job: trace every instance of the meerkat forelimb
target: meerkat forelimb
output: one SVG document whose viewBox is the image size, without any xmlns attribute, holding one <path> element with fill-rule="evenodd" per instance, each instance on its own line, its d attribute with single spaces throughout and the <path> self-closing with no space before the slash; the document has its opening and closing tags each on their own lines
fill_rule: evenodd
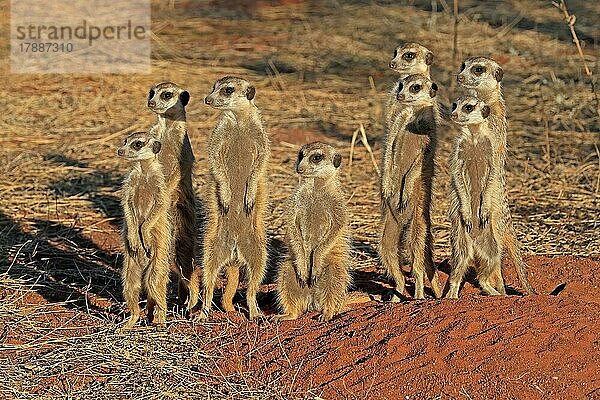
<svg viewBox="0 0 600 400">
<path fill-rule="evenodd" d="M 135 162 L 123 185 L 121 201 L 125 218 L 123 229 L 123 236 L 125 261 L 122 273 L 124 298 L 131 315 L 124 326 L 125 329 L 133 327 L 140 318 L 139 298 L 142 291 L 146 292 L 148 300 L 147 314 L 150 321 L 157 324 L 165 324 L 167 306 L 166 302 L 169 273 L 169 252 L 171 244 L 171 228 L 168 213 L 169 199 L 163 170 L 157 155 L 161 150 L 161 142 L 143 132 L 137 132 L 128 136 L 123 145 L 118 150 L 118 155 Z"/>
<path fill-rule="evenodd" d="M 392 120 L 386 122 L 382 168 L 381 191 L 382 206 L 381 235 L 379 250 L 380 257 L 384 266 L 396 284 L 396 291 L 401 295 L 405 289 L 405 279 L 401 267 L 401 256 L 407 252 L 415 282 L 415 299 L 424 299 L 424 274 L 428 277 L 435 297 L 441 297 L 441 290 L 433 260 L 431 224 L 430 212 L 436 148 L 436 133 L 438 108 L 435 97 L 438 89 L 436 84 L 424 75 L 415 74 L 404 78 L 398 85 L 398 89 L 391 101 L 398 103 L 399 111 Z M 393 296 L 395 301 L 399 300 L 399 296 Z"/>
<path fill-rule="evenodd" d="M 205 99 L 206 104 L 223 112 L 208 141 L 209 185 L 210 192 L 207 200 L 208 222 L 205 234 L 203 276 L 203 303 L 200 319 L 206 319 L 210 310 L 217 278 L 221 270 L 226 266 L 228 278 L 223 299 L 223 309 L 233 310 L 232 299 L 238 284 L 240 266 L 247 270 L 248 284 L 246 296 L 251 320 L 261 315 L 256 297 L 266 269 L 266 235 L 265 216 L 268 192 L 267 166 L 270 155 L 270 144 L 258 108 L 254 105 L 255 89 L 245 78 L 225 77 L 216 81 L 211 92 Z"/>
<path fill-rule="evenodd" d="M 299 152 L 296 164 L 296 171 L 299 175 L 299 183 L 294 193 L 290 198 L 285 214 L 286 238 L 290 251 L 289 256 L 280 269 L 277 280 L 278 300 L 283 313 L 275 317 L 279 320 L 296 319 L 306 311 L 319 311 L 321 320 L 328 320 L 341 311 L 345 304 L 347 291 L 350 281 L 349 269 L 350 265 L 349 253 L 348 222 L 345 197 L 338 178 L 338 171 L 343 159 L 332 146 L 317 141 L 303 146 Z"/>
<path fill-rule="evenodd" d="M 449 280 L 449 290 L 446 297 L 457 298 L 464 274 L 471 262 L 475 261 L 478 281 L 483 292 L 489 295 L 506 294 L 501 270 L 502 256 L 505 246 L 505 238 L 512 230 L 512 225 L 507 225 L 505 215 L 508 208 L 505 195 L 503 154 L 497 150 L 499 137 L 491 130 L 488 120 L 491 110 L 487 104 L 478 98 L 468 96 L 459 99 L 453 104 L 451 118 L 460 128 L 460 133 L 456 141 L 450 162 L 451 176 L 451 205 L 449 214 L 451 222 L 452 268 Z M 519 277 L 526 276 L 525 265 L 521 262 L 515 264 Z"/>
<path fill-rule="evenodd" d="M 159 155 L 159 159 L 165 172 L 167 186 L 170 199 L 170 208 L 171 224 L 173 231 L 174 268 L 171 269 L 179 276 L 179 296 L 185 300 L 188 310 L 192 309 L 197 303 L 199 294 L 199 270 L 194 267 L 196 231 L 195 196 L 192 183 L 192 172 L 195 159 L 186 127 L 186 107 L 190 98 L 189 93 L 174 83 L 164 82 L 153 86 L 149 91 L 147 104 L 150 109 L 157 114 L 157 123 L 150 129 L 150 133 L 163 143 L 163 148 Z"/>
</svg>

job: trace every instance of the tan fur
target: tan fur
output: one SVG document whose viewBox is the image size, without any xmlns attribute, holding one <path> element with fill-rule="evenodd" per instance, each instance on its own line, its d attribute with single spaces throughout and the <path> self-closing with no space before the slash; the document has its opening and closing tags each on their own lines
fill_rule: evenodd
<svg viewBox="0 0 600 400">
<path fill-rule="evenodd" d="M 122 273 L 124 298 L 131 315 L 124 326 L 125 329 L 133 327 L 140 318 L 139 296 L 143 290 L 147 295 L 147 314 L 150 321 L 159 324 L 165 324 L 167 305 L 166 300 L 169 275 L 169 252 L 171 245 L 171 237 L 170 220 L 168 216 L 169 199 L 165 184 L 165 178 L 162 167 L 156 154 L 160 151 L 160 143 L 145 133 L 138 132 L 129 136 L 118 152 L 119 155 L 136 162 L 123 184 L 121 201 L 125 219 L 122 233 L 125 259 Z"/>
<path fill-rule="evenodd" d="M 507 130 L 506 107 L 502 94 L 501 83 L 505 72 L 493 59 L 485 57 L 471 57 L 465 59 L 457 76 L 457 81 L 466 94 L 480 99 L 490 107 L 490 114 L 487 122 L 490 130 L 495 136 L 495 150 L 499 156 L 503 171 L 504 170 L 507 148 Z M 515 234 L 508 202 L 507 192 L 504 192 L 505 198 L 504 202 L 506 206 L 502 218 L 502 225 L 507 227 L 503 240 L 503 244 L 509 258 L 517 269 L 519 280 L 528 293 L 535 293 L 527 278 L 526 267 L 521 255 L 520 246 Z M 502 174 L 502 186 L 505 187 L 504 174 Z"/>
<path fill-rule="evenodd" d="M 451 222 L 452 268 L 449 280 L 449 290 L 446 297 L 457 298 L 461 282 L 470 262 L 475 261 L 478 280 L 483 291 L 489 295 L 506 294 L 501 269 L 501 259 L 505 244 L 505 237 L 513 232 L 512 225 L 506 225 L 505 215 L 507 208 L 504 181 L 504 153 L 497 151 L 500 139 L 489 123 L 491 109 L 482 101 L 474 97 L 465 97 L 457 100 L 451 117 L 461 130 L 454 147 L 450 162 L 451 178 L 451 205 L 449 215 Z M 521 267 L 526 278 L 525 265 L 516 265 L 518 271 Z"/>
<path fill-rule="evenodd" d="M 248 279 L 247 300 L 251 320 L 261 315 L 256 298 L 259 287 L 264 277 L 266 266 L 266 238 L 265 215 L 267 204 L 267 168 L 270 155 L 270 143 L 266 132 L 263 127 L 259 111 L 253 102 L 255 89 L 243 78 L 225 77 L 216 82 L 211 93 L 205 99 L 205 103 L 223 111 L 221 116 L 209 139 L 207 151 L 210 174 L 208 178 L 209 190 L 207 201 L 208 221 L 205 234 L 203 276 L 203 306 L 200 318 L 206 319 L 210 310 L 217 277 L 223 267 L 227 268 L 228 281 L 223 297 L 223 308 L 228 311 L 233 310 L 232 299 L 238 286 L 240 266 L 246 267 Z"/>
<path fill-rule="evenodd" d="M 166 82 L 155 85 L 151 88 L 148 98 L 148 107 L 158 115 L 157 123 L 151 127 L 150 133 L 163 143 L 163 149 L 159 154 L 159 159 L 165 172 L 167 191 L 171 200 L 169 206 L 170 210 L 173 245 L 174 266 L 173 271 L 179 276 L 179 296 L 186 299 L 187 309 L 190 310 L 197 304 L 199 292 L 199 269 L 194 268 L 196 228 L 195 199 L 192 183 L 192 172 L 195 159 L 193 153 L 186 126 L 186 116 L 185 107 L 189 100 L 189 93 L 173 83 Z M 167 94 L 171 94 L 170 98 L 166 98 Z"/>
<path fill-rule="evenodd" d="M 329 320 L 345 306 L 347 289 L 350 283 L 349 268 L 350 264 L 349 255 L 348 223 L 346 207 L 346 200 L 336 173 L 341 163 L 341 157 L 332 146 L 316 142 L 302 146 L 296 164 L 296 169 L 300 176 L 299 184 L 289 201 L 285 215 L 286 233 L 286 241 L 290 250 L 289 256 L 280 269 L 277 281 L 278 300 L 283 313 L 275 317 L 279 320 L 293 320 L 308 311 L 319 311 L 321 320 Z"/>
<path fill-rule="evenodd" d="M 403 294 L 405 287 L 405 279 L 400 264 L 402 252 L 406 251 L 412 266 L 412 272 L 415 278 L 415 299 L 424 299 L 424 274 L 426 273 L 436 297 L 440 297 L 441 292 L 433 259 L 431 224 L 430 211 L 436 147 L 436 136 L 438 107 L 434 97 L 438 86 L 422 75 L 411 75 L 402 80 L 399 90 L 390 101 L 398 102 L 400 110 L 392 121 L 386 121 L 382 167 L 381 193 L 382 201 L 381 237 L 379 253 L 384 266 L 396 283 L 396 290 Z M 417 84 L 422 88 L 417 93 L 411 93 Z"/>
</svg>

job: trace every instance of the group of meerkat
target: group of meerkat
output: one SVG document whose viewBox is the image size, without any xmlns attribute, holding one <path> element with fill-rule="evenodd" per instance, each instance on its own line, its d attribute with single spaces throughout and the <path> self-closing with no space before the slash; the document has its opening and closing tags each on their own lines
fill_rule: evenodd
<svg viewBox="0 0 600 400">
<path fill-rule="evenodd" d="M 401 75 L 388 97 L 384 121 L 385 129 L 381 184 L 382 214 L 379 252 L 383 265 L 396 283 L 395 298 L 404 293 L 405 280 L 400 263 L 402 254 L 408 255 L 415 281 L 415 298 L 424 299 L 424 274 L 428 276 L 434 296 L 441 297 L 442 293 L 432 257 L 432 239 L 430 213 L 438 128 L 443 117 L 449 118 L 459 128 L 449 163 L 451 176 L 450 209 L 452 257 L 447 298 L 456 298 L 466 270 L 473 260 L 481 289 L 488 295 L 506 294 L 501 268 L 502 255 L 505 251 L 516 268 L 519 279 L 527 294 L 535 293 L 527 278 L 526 266 L 522 259 L 512 222 L 506 194 L 504 171 L 507 148 L 507 132 L 506 111 L 501 89 L 503 70 L 494 60 L 486 57 L 470 57 L 463 62 L 457 76 L 461 96 L 453 103 L 448 115 L 443 116 L 436 98 L 438 87 L 431 79 L 430 70 L 434 57 L 432 52 L 421 44 L 411 42 L 397 47 L 389 67 Z"/>
<path fill-rule="evenodd" d="M 205 200 L 208 218 L 204 234 L 202 269 L 194 267 L 196 226 L 192 171 L 195 160 L 186 127 L 186 106 L 191 98 L 188 92 L 169 81 L 151 87 L 146 105 L 159 117 L 149 131 L 129 134 L 117 154 L 135 162 L 122 187 L 124 218 L 123 236 L 125 259 L 122 273 L 124 298 L 131 315 L 123 327 L 132 328 L 140 318 L 140 293 L 147 295 L 147 316 L 150 323 L 165 324 L 167 288 L 171 271 L 179 277 L 179 293 L 191 313 L 201 296 L 202 306 L 197 318 L 207 320 L 212 305 L 215 287 L 221 271 L 227 273 L 221 308 L 231 312 L 242 271 L 247 278 L 246 296 L 250 319 L 261 316 L 256 297 L 266 272 L 267 246 L 265 217 L 268 203 L 268 167 L 271 145 L 254 100 L 257 91 L 246 79 L 228 76 L 217 80 L 204 102 L 222 113 L 207 142 L 208 192 Z M 506 122 L 505 107 L 501 92 L 502 69 L 494 60 L 483 57 L 466 58 L 456 79 L 465 94 L 457 99 L 447 117 L 459 127 L 450 162 L 452 267 L 446 297 L 457 298 L 462 279 L 472 260 L 475 264 L 481 289 L 488 295 L 506 294 L 500 264 L 506 250 L 527 293 L 532 293 L 513 227 L 505 191 Z M 406 292 L 402 261 L 407 255 L 415 281 L 414 299 L 424 299 L 424 279 L 426 274 L 435 298 L 443 295 L 434 261 L 430 213 L 435 169 L 438 129 L 443 116 L 436 96 L 438 88 L 429 75 L 434 53 L 415 42 L 397 47 L 389 67 L 401 75 L 386 100 L 381 183 L 382 214 L 379 253 L 383 265 L 395 282 L 394 301 Z M 298 153 L 295 168 L 300 180 L 285 209 L 285 240 L 290 252 L 277 273 L 277 297 L 281 311 L 276 320 L 295 319 L 306 311 L 317 311 L 325 321 L 344 309 L 351 280 L 349 226 L 345 195 L 337 175 L 343 158 L 332 146 L 319 142 L 305 144 Z"/>
</svg>

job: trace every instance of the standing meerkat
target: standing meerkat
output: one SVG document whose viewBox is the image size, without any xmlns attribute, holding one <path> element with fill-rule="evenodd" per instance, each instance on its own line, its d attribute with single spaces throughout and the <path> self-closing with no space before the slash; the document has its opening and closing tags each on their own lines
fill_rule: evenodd
<svg viewBox="0 0 600 400">
<path fill-rule="evenodd" d="M 504 244 L 504 238 L 508 232 L 513 230 L 505 216 L 507 209 L 504 180 L 504 166 L 503 153 L 498 151 L 498 134 L 492 130 L 489 120 L 491 109 L 485 102 L 474 97 L 467 96 L 459 99 L 453 104 L 451 118 L 461 129 L 455 144 L 450 162 L 451 178 L 451 203 L 449 215 L 451 221 L 452 269 L 449 280 L 448 298 L 458 298 L 459 289 L 465 272 L 472 260 L 476 261 L 477 278 L 483 291 L 489 295 L 506 294 L 501 269 L 501 261 Z M 526 266 L 519 257 L 518 261 L 513 259 L 521 283 L 529 293 L 533 292 L 527 278 Z"/>
<path fill-rule="evenodd" d="M 406 251 L 410 260 L 415 281 L 415 299 L 424 299 L 424 276 L 426 272 L 435 296 L 440 297 L 441 291 L 433 259 L 430 211 L 436 147 L 436 135 L 438 107 L 435 98 L 438 86 L 424 75 L 410 75 L 400 82 L 393 100 L 400 105 L 399 111 L 392 121 L 386 125 L 381 181 L 382 214 L 381 225 L 382 229 L 379 253 L 384 266 L 395 281 L 397 292 L 403 293 L 405 288 L 405 279 L 400 264 L 402 252 Z"/>
<path fill-rule="evenodd" d="M 234 77 L 225 77 L 216 81 L 211 92 L 205 99 L 206 104 L 223 112 L 208 141 L 209 191 L 207 202 L 208 222 L 205 234 L 203 276 L 203 305 L 200 319 L 206 319 L 211 307 L 216 280 L 221 269 L 226 267 L 227 281 L 221 304 L 226 311 L 234 311 L 232 301 L 239 282 L 240 266 L 247 269 L 248 285 L 246 296 L 251 320 L 261 315 L 257 302 L 256 296 L 265 274 L 267 258 L 265 216 L 267 204 L 267 170 L 270 153 L 270 143 L 262 122 L 260 112 L 254 104 L 255 88 L 245 79 Z"/>
<path fill-rule="evenodd" d="M 149 92 L 147 105 L 158 117 L 157 123 L 151 127 L 150 132 L 154 137 L 162 143 L 162 150 L 159 154 L 159 159 L 165 173 L 167 190 L 170 198 L 170 214 L 172 219 L 174 260 L 175 266 L 174 272 L 179 276 L 179 296 L 186 299 L 187 309 L 190 310 L 197 304 L 199 292 L 199 270 L 194 268 L 196 228 L 195 199 L 192 183 L 192 172 L 195 159 L 187 131 L 186 124 L 186 113 L 185 108 L 189 101 L 190 97 L 189 93 L 172 82 L 163 82 L 152 87 Z"/>
<path fill-rule="evenodd" d="M 350 284 L 348 222 L 345 197 L 338 179 L 338 172 L 342 159 L 332 146 L 323 143 L 315 142 L 303 146 L 298 154 L 296 165 L 296 171 L 300 176 L 299 184 L 289 201 L 285 216 L 286 230 L 286 241 L 290 249 L 289 257 L 280 269 L 277 281 L 278 300 L 284 314 L 275 317 L 279 320 L 290 320 L 295 319 L 304 312 L 313 310 L 321 312 L 321 320 L 328 320 L 341 311 L 345 304 L 347 289 Z"/>
<path fill-rule="evenodd" d="M 167 300 L 167 288 L 169 277 L 169 253 L 172 234 L 168 215 L 169 199 L 162 166 L 157 155 L 161 150 L 161 142 L 143 132 L 137 132 L 130 135 L 125 141 L 124 145 L 118 149 L 118 155 L 136 162 L 123 184 L 121 201 L 125 219 L 122 234 L 125 252 L 125 258 L 122 274 L 124 298 L 131 315 L 123 327 L 127 329 L 134 326 L 140 318 L 139 298 L 143 289 L 147 295 L 147 312 L 149 321 L 163 325 L 166 321 Z"/>
<path fill-rule="evenodd" d="M 502 169 L 504 170 L 507 148 L 507 127 L 506 108 L 502 93 L 501 82 L 504 76 L 504 72 L 497 62 L 490 58 L 484 57 L 471 57 L 464 60 L 457 76 L 457 81 L 466 94 L 482 100 L 491 109 L 487 121 L 490 130 L 496 137 L 496 151 L 501 156 Z M 503 224 L 508 227 L 504 237 L 504 248 L 508 256 L 516 266 L 523 264 L 519 243 L 516 237 L 508 204 L 508 200 L 505 200 L 506 209 L 503 216 L 505 220 Z M 523 286 L 530 294 L 535 292 L 531 286 L 527 284 Z M 504 188 L 504 174 L 502 174 L 502 183 Z"/>
</svg>

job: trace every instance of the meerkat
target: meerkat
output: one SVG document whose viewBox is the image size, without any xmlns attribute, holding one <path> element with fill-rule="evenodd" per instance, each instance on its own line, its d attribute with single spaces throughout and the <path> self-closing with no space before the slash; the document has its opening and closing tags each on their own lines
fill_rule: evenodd
<svg viewBox="0 0 600 400">
<path fill-rule="evenodd" d="M 387 101 L 385 109 L 385 124 L 389 126 L 401 108 L 401 104 L 395 101 L 395 97 L 398 92 L 398 88 L 404 78 L 410 75 L 417 74 L 421 74 L 430 79 L 430 68 L 433 63 L 434 57 L 432 52 L 424 46 L 414 42 L 410 42 L 397 46 L 394 52 L 393 57 L 389 64 L 389 68 L 399 74 L 399 78 L 393 86 Z"/>
<path fill-rule="evenodd" d="M 487 120 L 490 130 L 496 137 L 496 150 L 500 154 L 503 171 L 507 150 L 507 123 L 505 102 L 502 93 L 501 83 L 504 76 L 504 71 L 497 62 L 490 58 L 484 57 L 471 57 L 464 60 L 457 76 L 457 82 L 466 94 L 481 99 L 491 109 Z M 518 241 L 513 227 L 511 214 L 508 205 L 508 200 L 505 200 L 506 208 L 504 215 L 504 225 L 508 227 L 504 239 L 504 248 L 508 256 L 516 266 L 523 264 Z M 524 287 L 528 293 L 536 293 L 528 282 Z M 502 173 L 503 187 L 505 177 Z"/>
<path fill-rule="evenodd" d="M 203 304 L 200 319 L 206 319 L 210 310 L 217 277 L 222 268 L 226 268 L 227 282 L 222 299 L 222 305 L 225 311 L 234 311 L 232 300 L 238 285 L 241 266 L 247 270 L 248 284 L 246 295 L 250 319 L 261 316 L 256 297 L 265 274 L 267 257 L 265 215 L 267 204 L 267 168 L 270 155 L 270 141 L 262 123 L 260 112 L 254 104 L 255 88 L 247 80 L 236 77 L 225 77 L 216 81 L 211 92 L 205 99 L 206 104 L 223 112 L 209 139 L 207 148 L 210 173 L 208 178 L 209 192 L 207 202 L 208 222 L 205 234 L 203 275 Z"/>
<path fill-rule="evenodd" d="M 424 276 L 426 272 L 435 296 L 440 297 L 441 291 L 433 258 L 430 211 L 436 147 L 436 116 L 438 112 L 436 100 L 437 85 L 425 76 L 416 74 L 406 77 L 399 85 L 393 100 L 400 104 L 400 110 L 393 120 L 386 126 L 382 164 L 381 192 L 382 204 L 381 235 L 379 252 L 383 265 L 396 283 L 396 291 L 402 294 L 405 288 L 405 280 L 400 264 L 402 252 L 407 252 L 412 266 L 412 272 L 415 279 L 415 299 L 424 299 Z M 400 299 L 394 295 L 395 302 Z"/>
<path fill-rule="evenodd" d="M 504 247 L 504 238 L 513 228 L 507 225 L 505 215 L 507 208 L 505 193 L 503 152 L 497 151 L 499 138 L 492 128 L 489 121 L 491 109 L 483 100 L 469 96 L 459 99 L 453 104 L 451 118 L 460 128 L 460 133 L 455 143 L 450 162 L 451 178 L 451 205 L 449 214 L 451 222 L 452 268 L 449 280 L 449 290 L 446 297 L 457 298 L 462 279 L 471 261 L 476 261 L 477 277 L 483 292 L 489 295 L 506 295 L 501 269 L 501 260 Z M 529 293 L 533 291 L 527 279 L 526 266 L 520 258 L 517 260 L 513 259 L 520 281 Z"/>
<path fill-rule="evenodd" d="M 296 164 L 296 171 L 299 175 L 299 184 L 289 201 L 285 216 L 286 232 L 286 241 L 290 249 L 289 257 L 280 269 L 277 280 L 277 295 L 283 314 L 276 316 L 276 320 L 290 320 L 295 319 L 306 311 L 319 311 L 321 320 L 328 320 L 341 311 L 346 301 L 347 289 L 350 283 L 349 262 L 348 218 L 345 204 L 346 200 L 338 178 L 338 172 L 342 159 L 332 146 L 317 141 L 303 146 L 299 152 Z"/>
<path fill-rule="evenodd" d="M 179 278 L 179 297 L 186 299 L 187 309 L 191 310 L 197 304 L 199 293 L 199 270 L 194 268 L 196 228 L 195 199 L 192 183 L 192 171 L 195 160 L 186 126 L 186 113 L 185 108 L 189 101 L 190 97 L 189 93 L 172 82 L 163 82 L 152 87 L 149 91 L 147 105 L 151 110 L 157 114 L 157 123 L 151 127 L 150 133 L 162 143 L 162 150 L 159 154 L 158 158 L 165 172 L 166 184 L 170 199 L 170 211 L 173 242 L 175 272 Z"/>
<path fill-rule="evenodd" d="M 118 150 L 118 155 L 136 163 L 124 181 L 121 200 L 125 218 L 122 234 L 125 252 L 125 258 L 122 274 L 124 299 L 131 314 L 123 328 L 132 328 L 140 318 L 139 298 L 142 290 L 147 294 L 147 313 L 150 321 L 159 324 L 165 324 L 167 306 L 166 302 L 169 273 L 169 254 L 171 238 L 170 220 L 168 216 L 169 199 L 162 166 L 157 156 L 161 150 L 161 142 L 144 132 L 136 132 L 127 137 L 124 144 Z"/>
</svg>

